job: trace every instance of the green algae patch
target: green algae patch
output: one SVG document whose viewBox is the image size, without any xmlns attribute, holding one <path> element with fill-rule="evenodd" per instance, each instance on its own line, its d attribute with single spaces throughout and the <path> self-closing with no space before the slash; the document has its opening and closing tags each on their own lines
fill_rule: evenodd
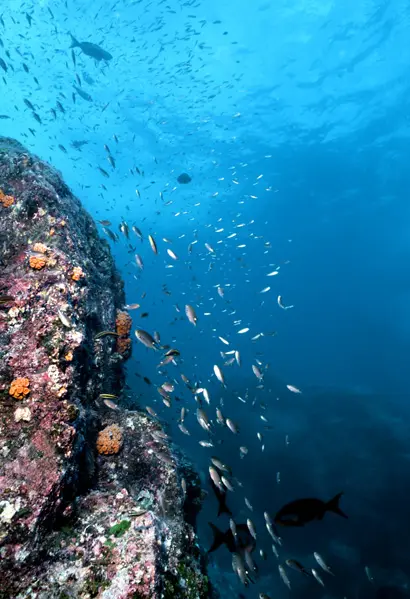
<svg viewBox="0 0 410 599">
<path fill-rule="evenodd" d="M 131 521 L 127 520 L 122 520 L 122 521 L 114 525 L 109 529 L 107 534 L 115 536 L 117 538 L 121 537 L 131 526 Z"/>
</svg>

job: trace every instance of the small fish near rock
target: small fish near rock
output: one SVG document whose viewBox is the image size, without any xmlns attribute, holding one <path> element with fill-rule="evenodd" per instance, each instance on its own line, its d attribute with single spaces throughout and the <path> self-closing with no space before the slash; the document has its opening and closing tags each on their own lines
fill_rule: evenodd
<svg viewBox="0 0 410 599">
<path fill-rule="evenodd" d="M 192 178 L 186 173 L 183 173 L 179 175 L 177 179 L 178 183 L 183 184 L 187 184 L 191 182 Z"/>
<path fill-rule="evenodd" d="M 84 54 L 93 58 L 98 61 L 104 60 L 107 61 L 111 60 L 113 57 L 111 54 L 96 44 L 89 42 L 80 42 L 70 33 L 72 39 L 72 43 L 70 48 L 74 48 L 79 47 Z"/>
</svg>

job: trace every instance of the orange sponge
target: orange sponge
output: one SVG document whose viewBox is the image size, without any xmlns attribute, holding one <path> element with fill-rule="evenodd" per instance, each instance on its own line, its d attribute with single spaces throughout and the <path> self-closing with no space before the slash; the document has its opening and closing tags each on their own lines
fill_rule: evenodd
<svg viewBox="0 0 410 599">
<path fill-rule="evenodd" d="M 9 207 L 13 204 L 15 200 L 13 196 L 7 195 L 6 196 L 2 190 L 0 190 L 0 202 L 3 206 L 4 207 Z"/>
<path fill-rule="evenodd" d="M 116 332 L 121 336 L 128 336 L 131 330 L 132 320 L 129 314 L 126 312 L 118 310 L 116 320 Z"/>
<path fill-rule="evenodd" d="M 74 267 L 73 270 L 71 278 L 75 281 L 79 281 L 81 278 L 85 276 L 83 271 L 81 267 Z"/>
<path fill-rule="evenodd" d="M 30 267 L 34 269 L 39 270 L 43 268 L 46 264 L 47 260 L 45 256 L 44 257 L 30 256 L 29 261 Z"/>
<path fill-rule="evenodd" d="M 114 424 L 107 427 L 101 431 L 98 435 L 96 446 L 98 453 L 105 455 L 113 455 L 117 454 L 120 450 L 122 446 L 123 440 L 122 432 L 121 428 L 117 425 Z"/>
<path fill-rule="evenodd" d="M 30 382 L 28 378 L 18 378 L 13 381 L 12 382 L 10 387 L 9 394 L 16 399 L 22 399 L 30 393 L 29 386 Z"/>
<path fill-rule="evenodd" d="M 117 340 L 117 352 L 124 357 L 128 357 L 128 355 L 131 349 L 131 339 L 128 337 L 119 337 Z"/>
</svg>

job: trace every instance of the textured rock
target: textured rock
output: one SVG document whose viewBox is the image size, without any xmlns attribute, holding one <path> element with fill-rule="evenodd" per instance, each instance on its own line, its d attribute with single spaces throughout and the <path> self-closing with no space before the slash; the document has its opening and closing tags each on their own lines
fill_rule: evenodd
<svg viewBox="0 0 410 599">
<path fill-rule="evenodd" d="M 195 474 L 182 457 L 173 455 L 169 442 L 156 422 L 137 411 L 131 412 L 105 403 L 98 395 L 108 392 L 120 397 L 124 380 L 122 365 L 130 353 L 128 316 L 120 310 L 124 303 L 123 285 L 116 271 L 107 243 L 99 238 L 95 224 L 55 171 L 12 140 L 0 138 L 0 196 L 5 199 L 0 205 L 0 597 L 41 599 L 89 597 L 119 598 L 210 597 L 203 558 L 194 538 L 195 515 L 200 506 L 200 488 Z M 114 424 L 122 430 L 121 449 L 114 455 L 98 455 L 96 449 L 97 432 Z M 181 491 L 181 475 L 187 480 L 187 498 Z M 95 340 L 100 331 L 118 332 Z"/>
</svg>

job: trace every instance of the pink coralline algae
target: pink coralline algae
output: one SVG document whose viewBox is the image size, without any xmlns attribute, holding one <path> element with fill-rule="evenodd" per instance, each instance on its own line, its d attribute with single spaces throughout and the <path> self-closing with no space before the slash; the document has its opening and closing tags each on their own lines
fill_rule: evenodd
<svg viewBox="0 0 410 599">
<path fill-rule="evenodd" d="M 129 352 L 130 317 L 118 309 L 125 304 L 122 282 L 116 270 L 107 243 L 99 238 L 94 222 L 55 171 L 14 140 L 0 137 L 0 182 L 1 198 L 0 238 L 2 243 L 1 296 L 12 299 L 0 306 L 1 357 L 0 362 L 0 595 L 12 599 L 85 599 L 91 597 L 105 599 L 203 599 L 214 596 L 206 576 L 204 558 L 198 546 L 194 528 L 196 514 L 200 506 L 199 480 L 184 457 L 175 455 L 166 439 L 158 435 L 160 425 L 138 411 L 128 411 L 120 406 L 114 411 L 98 399 L 101 393 L 107 393 L 113 380 L 119 396 L 124 383 L 123 363 Z M 120 432 L 120 439 L 112 435 L 122 451 L 98 453 L 98 431 Z M 99 343 L 92 342 L 98 332 L 117 327 L 119 337 L 107 336 Z M 182 494 L 180 476 L 186 479 L 187 495 Z"/>
</svg>

